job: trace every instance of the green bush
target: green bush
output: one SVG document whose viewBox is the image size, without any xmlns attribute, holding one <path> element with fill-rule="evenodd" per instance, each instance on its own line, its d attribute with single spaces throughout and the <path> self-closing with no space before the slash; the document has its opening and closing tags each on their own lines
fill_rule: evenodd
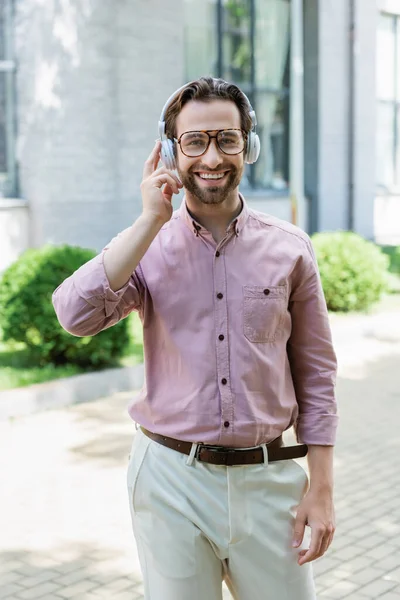
<svg viewBox="0 0 400 600">
<path fill-rule="evenodd" d="M 381 246 L 382 251 L 388 256 L 390 261 L 389 266 L 389 271 L 400 275 L 400 246 Z"/>
<path fill-rule="evenodd" d="M 0 281 L 0 320 L 4 341 L 24 342 L 33 357 L 42 365 L 50 362 L 56 365 L 71 363 L 82 367 L 97 368 L 116 364 L 118 359 L 122 356 L 130 341 L 128 325 L 126 319 L 112 327 L 101 332 L 95 336 L 79 338 L 69 334 L 59 325 L 51 300 L 52 293 L 61 282 L 96 254 L 92 250 L 64 245 L 57 247 L 48 245 L 38 249 L 31 249 L 27 251 L 5 271 Z"/>
<path fill-rule="evenodd" d="M 387 272 L 389 260 L 376 245 L 351 232 L 340 231 L 331 233 L 318 233 L 313 236 L 313 244 L 316 252 L 324 291 L 328 308 L 333 311 L 354 311 L 367 309 L 373 304 L 379 300 L 388 287 L 388 276 Z"/>
</svg>

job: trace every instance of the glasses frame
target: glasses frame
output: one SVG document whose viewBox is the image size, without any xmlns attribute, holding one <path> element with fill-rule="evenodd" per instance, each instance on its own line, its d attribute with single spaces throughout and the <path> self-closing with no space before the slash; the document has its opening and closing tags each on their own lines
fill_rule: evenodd
<svg viewBox="0 0 400 600">
<path fill-rule="evenodd" d="M 208 150 L 212 139 L 216 139 L 216 144 L 218 148 L 224 155 L 231 156 L 236 156 L 244 152 L 246 147 L 247 137 L 247 133 L 243 129 L 239 128 L 226 128 L 218 130 L 192 130 L 184 132 L 181 135 L 178 139 L 174 138 L 174 141 L 179 144 L 182 154 L 189 158 L 197 158 L 204 155 Z M 208 143 L 204 151 L 200 154 L 194 156 L 188 155 L 183 151 L 181 144 L 181 140 L 183 136 L 190 133 L 204 133 L 208 135 Z M 228 153 L 223 150 L 220 146 L 218 142 L 218 134 L 225 131 L 241 131 L 243 135 L 243 139 L 244 143 L 243 149 L 238 152 L 232 153 Z M 213 131 L 217 133 L 214 136 L 209 134 Z"/>
</svg>

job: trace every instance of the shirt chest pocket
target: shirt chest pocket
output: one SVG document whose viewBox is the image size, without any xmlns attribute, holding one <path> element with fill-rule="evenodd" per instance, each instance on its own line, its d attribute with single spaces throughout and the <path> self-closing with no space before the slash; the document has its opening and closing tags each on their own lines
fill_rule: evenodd
<svg viewBox="0 0 400 600">
<path fill-rule="evenodd" d="M 285 313 L 287 308 L 286 293 L 286 285 L 272 287 L 268 286 L 243 286 L 243 314 L 244 334 L 249 341 L 259 343 L 274 342 L 282 335 Z"/>
</svg>

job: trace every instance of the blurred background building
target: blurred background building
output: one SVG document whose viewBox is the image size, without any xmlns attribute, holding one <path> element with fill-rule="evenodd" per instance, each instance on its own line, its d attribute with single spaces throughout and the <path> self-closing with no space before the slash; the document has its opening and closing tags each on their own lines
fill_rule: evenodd
<svg viewBox="0 0 400 600">
<path fill-rule="evenodd" d="M 0 0 L 0 271 L 28 247 L 63 242 L 99 249 L 115 234 L 129 225 L 141 212 L 140 186 L 143 164 L 157 136 L 158 116 L 167 97 L 184 82 L 208 74 L 234 81 L 247 93 L 257 113 L 262 149 L 259 161 L 248 169 L 241 189 L 252 207 L 298 223 L 309 232 L 349 228 L 378 243 L 400 243 L 400 0 Z"/>
</svg>

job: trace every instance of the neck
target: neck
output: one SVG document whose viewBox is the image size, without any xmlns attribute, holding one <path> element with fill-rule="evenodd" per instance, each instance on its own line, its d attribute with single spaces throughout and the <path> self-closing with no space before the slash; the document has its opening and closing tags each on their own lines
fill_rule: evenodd
<svg viewBox="0 0 400 600">
<path fill-rule="evenodd" d="M 238 189 L 236 189 L 229 197 L 220 204 L 204 204 L 195 196 L 186 191 L 185 197 L 186 205 L 189 211 L 199 224 L 211 232 L 215 240 L 218 242 L 225 237 L 227 228 L 232 221 L 240 214 L 242 207 Z"/>
</svg>

